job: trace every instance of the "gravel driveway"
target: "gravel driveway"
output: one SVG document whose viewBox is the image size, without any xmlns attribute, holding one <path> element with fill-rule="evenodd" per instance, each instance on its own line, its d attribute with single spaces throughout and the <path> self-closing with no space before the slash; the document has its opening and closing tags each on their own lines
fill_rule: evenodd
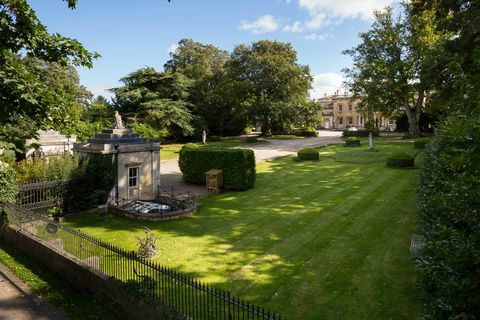
<svg viewBox="0 0 480 320">
<path fill-rule="evenodd" d="M 276 158 L 295 154 L 299 149 L 310 147 L 319 147 L 334 143 L 341 143 L 342 131 L 319 131 L 319 136 L 315 137 L 299 139 L 281 140 L 267 139 L 266 143 L 249 146 L 255 153 L 256 162 L 264 162 Z M 182 181 L 182 175 L 178 165 L 178 159 L 172 159 L 161 161 L 161 189 L 168 190 L 172 188 L 180 192 L 190 192 L 199 195 L 205 195 L 206 191 L 204 186 L 187 184 Z"/>
</svg>

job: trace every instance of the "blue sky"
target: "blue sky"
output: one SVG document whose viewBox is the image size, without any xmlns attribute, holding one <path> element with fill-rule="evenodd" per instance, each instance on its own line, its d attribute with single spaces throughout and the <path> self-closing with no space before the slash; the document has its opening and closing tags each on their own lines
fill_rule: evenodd
<svg viewBox="0 0 480 320">
<path fill-rule="evenodd" d="M 381 8 L 394 2 L 390 0 L 199 0 L 172 0 L 171 4 L 164 0 L 138 0 L 134 1 L 94 0 L 79 0 L 76 10 L 69 10 L 65 2 L 58 0 L 31 0 L 30 3 L 50 32 L 58 32 L 63 35 L 77 39 L 84 44 L 87 49 L 100 53 L 102 57 L 96 60 L 92 69 L 78 68 L 81 83 L 95 94 L 106 94 L 105 90 L 119 85 L 118 80 L 129 73 L 145 66 L 150 66 L 160 70 L 169 58 L 169 52 L 181 38 L 189 38 L 204 43 L 212 44 L 220 48 L 230 51 L 238 44 L 264 39 L 273 39 L 291 43 L 298 53 L 299 62 L 310 66 L 311 72 L 315 79 L 311 93 L 312 97 L 320 97 L 325 93 L 330 94 L 340 88 L 342 80 L 341 69 L 351 65 L 350 58 L 341 54 L 342 50 L 352 47 L 358 43 L 358 33 L 369 29 L 373 8 Z"/>
</svg>

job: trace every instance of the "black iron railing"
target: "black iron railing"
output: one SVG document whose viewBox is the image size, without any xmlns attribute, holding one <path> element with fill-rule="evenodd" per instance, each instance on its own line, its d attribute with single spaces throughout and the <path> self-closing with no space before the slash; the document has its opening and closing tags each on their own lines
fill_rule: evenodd
<svg viewBox="0 0 480 320">
<path fill-rule="evenodd" d="M 184 319 L 223 319 L 227 320 L 248 319 L 276 320 L 286 319 L 277 314 L 271 313 L 260 307 L 240 299 L 227 291 L 215 289 L 185 275 L 146 259 L 138 257 L 135 252 L 125 250 L 76 230 L 67 227 L 29 210 L 16 205 L 0 203 L 7 212 L 9 223 L 40 239 L 56 250 L 69 254 L 72 258 L 89 267 L 125 284 L 126 288 L 130 293 L 146 302 L 157 303 L 162 305 Z"/>
</svg>

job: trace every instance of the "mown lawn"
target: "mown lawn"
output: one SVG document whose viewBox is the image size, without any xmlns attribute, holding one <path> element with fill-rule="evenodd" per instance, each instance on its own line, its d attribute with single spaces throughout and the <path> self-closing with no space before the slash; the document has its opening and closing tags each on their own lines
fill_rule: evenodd
<svg viewBox="0 0 480 320">
<path fill-rule="evenodd" d="M 352 148 L 335 145 L 321 149 L 322 160 L 315 162 L 297 162 L 291 157 L 258 164 L 255 189 L 243 192 L 232 192 L 207 197 L 201 200 L 197 214 L 184 220 L 154 223 L 136 221 L 112 216 L 104 222 L 91 214 L 69 222 L 69 225 L 128 249 L 136 249 L 136 236 L 143 234 L 143 226 L 147 226 L 159 236 L 160 256 L 157 261 L 221 288 L 230 290 L 239 296 L 281 313 L 291 319 L 415 319 L 421 310 L 413 265 L 409 253 L 410 236 L 415 230 L 415 170 L 395 169 L 386 168 L 383 160 L 388 152 L 398 149 L 414 154 L 412 144 L 383 144 L 377 146 L 377 152 L 371 154 L 366 147 Z"/>
</svg>

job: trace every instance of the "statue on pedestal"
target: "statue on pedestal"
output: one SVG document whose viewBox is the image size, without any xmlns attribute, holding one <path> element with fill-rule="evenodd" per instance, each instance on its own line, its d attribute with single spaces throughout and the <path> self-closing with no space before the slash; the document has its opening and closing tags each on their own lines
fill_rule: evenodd
<svg viewBox="0 0 480 320">
<path fill-rule="evenodd" d="M 122 119 L 118 111 L 115 111 L 115 116 L 114 129 L 124 129 L 124 128 L 123 124 Z"/>
<path fill-rule="evenodd" d="M 205 144 L 206 142 L 206 133 L 205 129 L 202 133 L 202 143 Z"/>
</svg>

